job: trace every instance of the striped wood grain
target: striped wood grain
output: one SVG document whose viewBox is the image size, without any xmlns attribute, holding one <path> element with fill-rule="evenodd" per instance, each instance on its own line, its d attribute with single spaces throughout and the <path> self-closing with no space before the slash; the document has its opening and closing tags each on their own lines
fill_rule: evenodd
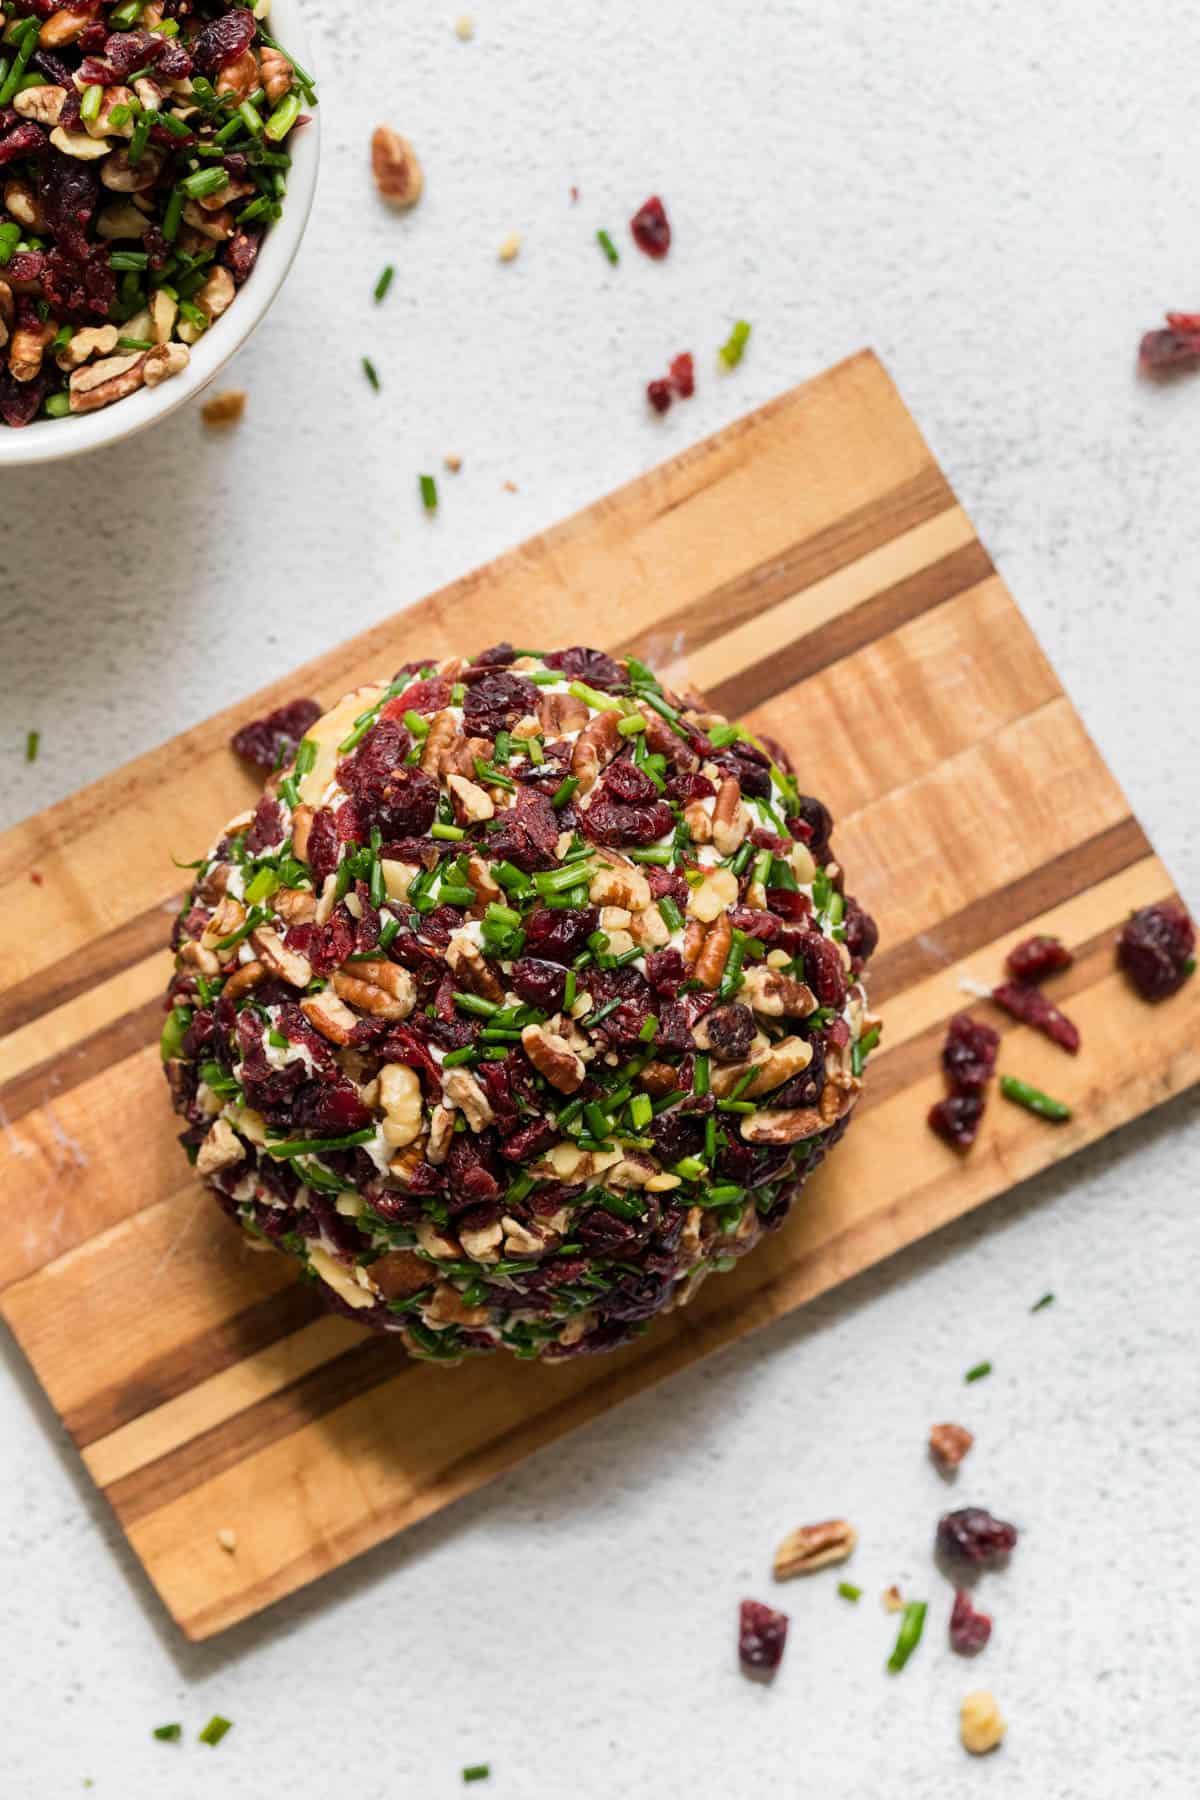
<svg viewBox="0 0 1200 1800">
<path fill-rule="evenodd" d="M 1200 984 L 1154 1014 L 1154 1028 L 1113 967 L 1112 935 L 1128 912 L 1173 888 L 878 362 L 863 354 L 740 422 L 577 517 L 0 838 L 0 1162 L 0 1306 L 173 1616 L 193 1639 L 219 1631 L 472 1488 L 590 1416 L 862 1269 L 1200 1078 Z M 191 1181 L 175 1141 L 157 1050 L 167 933 L 179 882 L 165 855 L 191 856 L 253 791 L 226 748 L 233 722 L 302 691 L 326 701 L 413 656 L 461 648 L 506 635 L 527 643 L 589 639 L 647 656 L 792 745 L 805 785 L 833 806 L 839 855 L 884 932 L 871 987 L 888 1020 L 858 1123 L 782 1233 L 624 1353 L 553 1369 L 493 1358 L 450 1372 L 406 1364 L 398 1348 L 323 1312 L 285 1259 L 251 1254 Z M 962 1162 L 927 1134 L 923 1115 L 941 1089 L 936 1054 L 947 1017 L 962 1004 L 961 978 L 994 979 L 1008 946 L 1033 928 L 1060 932 L 1078 957 L 1059 989 L 1085 1037 L 1076 1061 L 1022 1027 L 1007 1027 L 1002 1062 L 1074 1103 L 1075 1119 L 1057 1132 L 996 1099 L 975 1152 Z M 216 1546 L 216 1529 L 238 1530 L 236 1558 Z"/>
</svg>

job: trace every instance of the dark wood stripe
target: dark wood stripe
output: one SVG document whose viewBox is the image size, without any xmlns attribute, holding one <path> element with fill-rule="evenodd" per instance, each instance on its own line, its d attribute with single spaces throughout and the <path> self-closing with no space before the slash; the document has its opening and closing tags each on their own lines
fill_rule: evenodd
<svg viewBox="0 0 1200 1800">
<path fill-rule="evenodd" d="M 990 558 L 978 542 L 971 542 L 811 631 L 803 631 L 785 647 L 707 689 L 707 697 L 715 709 L 738 718 L 781 692 L 791 688 L 978 585 L 995 572 Z"/>
<path fill-rule="evenodd" d="M 286 1284 L 279 1291 L 162 1354 L 148 1359 L 133 1375 L 95 1391 L 83 1404 L 64 1415 L 64 1423 L 80 1450 L 194 1388 L 198 1383 L 230 1368 L 303 1328 L 326 1312 L 314 1287 L 295 1274 L 290 1280 L 287 1266 L 280 1260 L 280 1270 Z M 214 1229 L 221 1229 L 214 1205 Z"/>
<path fill-rule="evenodd" d="M 0 1091 L 0 1107 L 11 1125 L 50 1099 L 54 1100 L 121 1061 L 142 1051 L 160 1036 L 164 1020 L 163 998 L 155 997 L 58 1053 L 13 1077 Z"/>
<path fill-rule="evenodd" d="M 178 897 L 164 895 L 163 901 L 113 929 L 99 935 L 81 949 L 18 982 L 0 994 L 0 1038 L 42 1016 L 160 950 L 169 944 L 172 920 L 168 910 Z"/>
<path fill-rule="evenodd" d="M 617 655 L 646 651 L 678 632 L 684 635 L 689 650 L 695 650 L 833 574 L 958 504 L 942 473 L 932 464 L 896 489 L 860 507 L 818 533 L 794 541 L 774 559 L 700 597 L 612 648 Z M 693 496 L 689 492 L 676 505 L 686 505 Z"/>
<path fill-rule="evenodd" d="M 979 899 L 915 937 L 886 949 L 870 964 L 870 991 L 873 1004 L 881 1004 L 932 974 L 959 961 L 981 947 L 1120 872 L 1154 852 L 1138 821 L 1129 817 L 1030 872 L 1027 876 Z"/>
<path fill-rule="evenodd" d="M 410 1361 L 398 1337 L 372 1334 L 338 1357 L 217 1426 L 113 1483 L 103 1491 L 126 1529 L 247 1458 L 293 1434 L 345 1404 L 417 1366 Z"/>
</svg>

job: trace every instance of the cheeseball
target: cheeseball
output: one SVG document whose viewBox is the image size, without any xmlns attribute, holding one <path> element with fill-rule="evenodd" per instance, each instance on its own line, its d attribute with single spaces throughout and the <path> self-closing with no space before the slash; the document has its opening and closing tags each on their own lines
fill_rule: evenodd
<svg viewBox="0 0 1200 1800">
<path fill-rule="evenodd" d="M 239 732 L 238 744 L 277 762 L 256 809 L 234 819 L 200 865 L 178 922 L 162 1054 L 187 1153 L 228 1216 L 253 1238 L 295 1258 L 332 1308 L 399 1336 L 413 1356 L 447 1363 L 493 1348 L 550 1360 L 620 1347 L 781 1225 L 801 1185 L 847 1128 L 881 1024 L 868 1011 L 862 970 L 878 939 L 873 921 L 845 891 L 826 807 L 802 791 L 784 750 L 660 681 L 644 663 L 581 647 L 541 652 L 501 644 L 476 656 L 410 662 L 391 680 L 357 689 L 326 714 L 301 702 Z"/>
</svg>

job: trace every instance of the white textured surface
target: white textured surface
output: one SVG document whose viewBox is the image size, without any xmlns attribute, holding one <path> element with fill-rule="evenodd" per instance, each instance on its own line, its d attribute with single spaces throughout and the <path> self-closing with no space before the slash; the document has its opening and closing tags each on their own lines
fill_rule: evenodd
<svg viewBox="0 0 1200 1800">
<path fill-rule="evenodd" d="M 1164 0 L 971 0 L 959 9 L 769 0 L 731 15 L 692 2 L 477 0 L 475 42 L 455 39 L 456 4 L 311 0 L 328 134 L 317 219 L 275 316 L 233 371 L 251 402 L 236 436 L 207 438 L 193 412 L 67 475 L 6 476 L 0 506 L 0 700 L 8 818 L 21 817 L 554 519 L 866 341 L 879 348 L 1169 864 L 1194 901 L 1200 894 L 1194 467 L 1200 384 L 1148 392 L 1132 374 L 1136 338 L 1164 306 L 1200 304 L 1195 287 L 1194 21 Z M 848 1288 L 537 1457 L 513 1476 L 212 1646 L 189 1650 L 169 1628 L 14 1352 L 3 1387 L 4 1793 L 25 1800 L 94 1790 L 117 1800 L 456 1795 L 462 1763 L 491 1760 L 495 1799 L 792 1795 L 944 1800 L 976 1793 L 1053 1800 L 1195 1795 L 1194 1699 L 1200 1677 L 1195 1175 L 1200 1108 L 1187 1099 Z M 997 1633 L 981 1663 L 959 1663 L 943 1643 L 949 1592 L 926 1548 L 947 1491 L 921 1452 L 932 1419 L 959 1416 L 980 1438 L 956 1491 L 1018 1520 L 1026 1532 L 1009 1573 L 984 1579 Z M 768 1555 L 789 1526 L 842 1511 L 860 1525 L 857 1611 L 823 1577 L 786 1590 L 793 1637 L 773 1692 L 740 1680 L 731 1643 L 738 1596 L 770 1597 Z M 411 218 L 383 217 L 364 179 L 365 140 L 384 95 L 425 159 L 428 196 Z M 991 1684 L 1012 1724 L 1007 1746 L 985 1766 L 968 1765 L 955 1740 L 958 1698 Z M 890 1581 L 933 1600 L 927 1644 L 899 1679 L 882 1673 L 894 1629 L 877 1598 Z M 701 392 L 660 423 L 644 415 L 640 385 L 685 344 L 697 351 Z M 667 198 L 677 245 L 663 268 L 631 252 L 622 222 L 651 189 Z M 215 1709 L 237 1721 L 221 1748 L 152 1744 L 150 1726 L 180 1717 L 192 1734 Z M 715 376 L 710 353 L 738 313 L 755 321 L 753 348 L 734 377 Z M 437 470 L 445 505 L 431 523 L 416 498 L 417 471 Z M 370 287 L 386 259 L 399 267 L 392 299 L 376 312 Z M 982 1355 L 997 1363 L 991 1381 L 964 1390 L 961 1372 Z M 591 239 L 603 224 L 623 247 L 611 273 Z M 525 239 L 518 262 L 500 268 L 494 252 L 512 229 Z M 357 370 L 367 349 L 386 381 L 376 399 Z M 20 761 L 27 726 L 44 731 L 39 764 Z M 1028 1305 L 1051 1286 L 1059 1304 L 1031 1320 Z"/>
</svg>

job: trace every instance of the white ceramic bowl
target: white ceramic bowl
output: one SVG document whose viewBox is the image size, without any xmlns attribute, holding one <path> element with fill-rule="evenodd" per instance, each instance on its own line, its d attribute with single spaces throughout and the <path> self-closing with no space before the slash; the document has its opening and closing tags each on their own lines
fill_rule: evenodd
<svg viewBox="0 0 1200 1800">
<path fill-rule="evenodd" d="M 320 107 L 311 111 L 311 121 L 290 140 L 292 160 L 282 214 L 265 235 L 254 270 L 228 310 L 192 348 L 188 368 L 152 389 L 143 389 L 95 413 L 58 419 L 40 417 L 28 426 L 16 430 L 0 424 L 0 470 L 62 460 L 118 442 L 169 415 L 209 384 L 250 336 L 272 305 L 296 256 L 312 207 L 319 161 Z M 301 20 L 300 0 L 272 0 L 270 33 L 316 76 Z"/>
</svg>

